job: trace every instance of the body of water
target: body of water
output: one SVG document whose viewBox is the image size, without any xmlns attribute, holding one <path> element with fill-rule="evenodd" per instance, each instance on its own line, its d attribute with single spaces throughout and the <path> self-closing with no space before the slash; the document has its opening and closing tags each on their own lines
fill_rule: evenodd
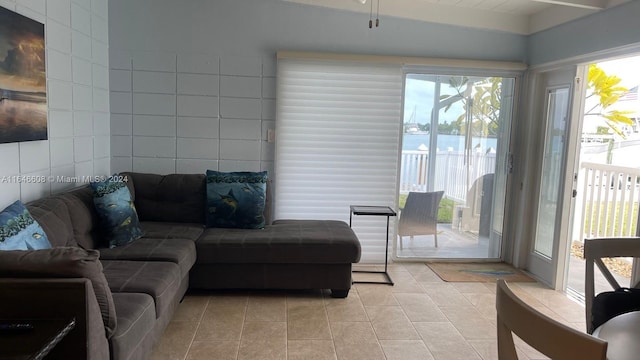
<svg viewBox="0 0 640 360">
<path fill-rule="evenodd" d="M 464 151 L 465 137 L 461 135 L 452 135 L 440 134 L 437 138 L 437 148 L 441 151 L 446 151 L 450 148 L 455 152 Z M 418 147 L 422 144 L 429 147 L 430 134 L 404 134 L 403 139 L 402 150 L 418 150 Z M 471 144 L 472 148 L 480 147 L 482 152 L 486 151 L 490 148 L 497 149 L 497 138 L 489 138 L 473 137 Z"/>
</svg>

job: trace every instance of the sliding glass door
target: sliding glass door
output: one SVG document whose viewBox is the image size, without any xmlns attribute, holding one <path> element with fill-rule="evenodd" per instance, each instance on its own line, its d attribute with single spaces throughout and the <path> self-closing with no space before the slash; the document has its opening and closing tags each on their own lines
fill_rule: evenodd
<svg viewBox="0 0 640 360">
<path fill-rule="evenodd" d="M 505 196 L 509 169 L 509 143 L 516 77 L 427 74 L 418 72 L 406 72 L 404 82 L 404 119 L 399 201 L 400 216 L 411 217 L 412 207 L 404 208 L 411 192 L 445 192 L 438 206 L 436 231 L 422 231 L 414 229 L 408 232 L 402 230 L 403 220 L 399 222 L 399 233 L 410 234 L 398 238 L 397 258 L 423 258 L 498 259 L 501 255 Z"/>
</svg>

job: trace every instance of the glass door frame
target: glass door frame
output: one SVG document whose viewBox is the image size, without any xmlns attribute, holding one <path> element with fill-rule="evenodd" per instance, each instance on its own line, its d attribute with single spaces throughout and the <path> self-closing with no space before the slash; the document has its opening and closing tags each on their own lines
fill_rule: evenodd
<svg viewBox="0 0 640 360">
<path fill-rule="evenodd" d="M 568 240 L 572 227 L 575 202 L 572 191 L 576 189 L 577 145 L 580 135 L 581 122 L 579 118 L 583 111 L 585 72 L 584 66 L 572 64 L 558 67 L 532 70 L 529 74 L 530 82 L 528 98 L 529 113 L 526 120 L 533 123 L 544 117 L 544 122 L 536 134 L 539 142 L 532 145 L 536 150 L 535 154 L 529 156 L 526 161 L 535 162 L 535 166 L 528 166 L 535 178 L 527 191 L 531 191 L 531 197 L 527 202 L 531 210 L 524 210 L 533 221 L 530 225 L 523 224 L 519 226 L 522 236 L 517 267 L 526 264 L 526 269 L 540 281 L 556 289 L 564 289 L 566 280 L 569 245 Z M 539 197 L 542 190 L 542 173 L 547 130 L 548 96 L 550 91 L 559 88 L 568 88 L 569 92 L 565 133 L 566 137 L 562 155 L 561 175 L 558 186 L 557 211 L 554 221 L 552 252 L 550 259 L 534 252 L 540 202 Z"/>
<path fill-rule="evenodd" d="M 402 110 L 400 122 L 402 123 L 405 115 L 404 106 L 407 74 L 420 74 L 438 76 L 500 77 L 514 79 L 511 115 L 508 132 L 504 137 L 510 142 L 504 152 L 504 164 L 497 165 L 498 169 L 502 166 L 505 170 L 505 190 L 503 225 L 500 246 L 500 256 L 496 258 L 438 258 L 398 257 L 397 233 L 393 233 L 392 252 L 391 257 L 393 261 L 403 262 L 411 262 L 429 260 L 490 261 L 503 261 L 512 257 L 510 252 L 514 247 L 514 239 L 507 234 L 512 233 L 509 209 L 511 205 L 509 198 L 512 191 L 511 180 L 513 161 L 512 157 L 515 135 L 515 120 L 519 113 L 521 92 L 525 71 L 496 69 L 458 68 L 423 66 L 404 66 L 402 76 L 403 87 L 402 96 Z M 402 126 L 399 133 L 400 143 L 400 150 L 398 154 L 398 162 L 401 163 L 402 153 L 403 131 Z M 438 132 L 430 131 L 429 140 L 431 149 Z M 435 171 L 435 162 L 429 161 L 428 172 Z M 428 180 L 428 189 L 433 188 L 433 181 L 431 176 Z M 397 185 L 396 194 L 400 193 L 400 180 Z M 401 166 L 398 166 L 398 178 L 400 178 Z M 438 97 L 439 88 L 433 96 Z M 433 130 L 433 120 L 430 126 Z M 494 199 L 496 193 L 494 190 Z M 493 220 L 493 211 L 491 216 Z"/>
</svg>

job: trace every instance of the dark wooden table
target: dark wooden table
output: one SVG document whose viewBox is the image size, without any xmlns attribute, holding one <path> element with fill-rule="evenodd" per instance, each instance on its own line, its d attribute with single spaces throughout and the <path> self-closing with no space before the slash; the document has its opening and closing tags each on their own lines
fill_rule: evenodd
<svg viewBox="0 0 640 360">
<path fill-rule="evenodd" d="M 76 323 L 74 318 L 72 319 L 16 319 L 4 320 L 0 319 L 0 323 L 28 323 L 34 327 L 26 330 L 11 331 L 5 330 L 0 331 L 0 359 L 29 360 L 41 360 L 74 328 Z"/>
</svg>

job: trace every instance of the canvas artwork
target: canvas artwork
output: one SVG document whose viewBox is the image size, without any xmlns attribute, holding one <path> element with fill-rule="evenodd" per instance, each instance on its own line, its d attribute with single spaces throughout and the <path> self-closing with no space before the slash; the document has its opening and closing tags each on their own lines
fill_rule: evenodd
<svg viewBox="0 0 640 360">
<path fill-rule="evenodd" d="M 40 140 L 47 140 L 47 117 L 44 26 L 43 24 L 4 8 L 0 6 L 0 143 Z"/>
</svg>

